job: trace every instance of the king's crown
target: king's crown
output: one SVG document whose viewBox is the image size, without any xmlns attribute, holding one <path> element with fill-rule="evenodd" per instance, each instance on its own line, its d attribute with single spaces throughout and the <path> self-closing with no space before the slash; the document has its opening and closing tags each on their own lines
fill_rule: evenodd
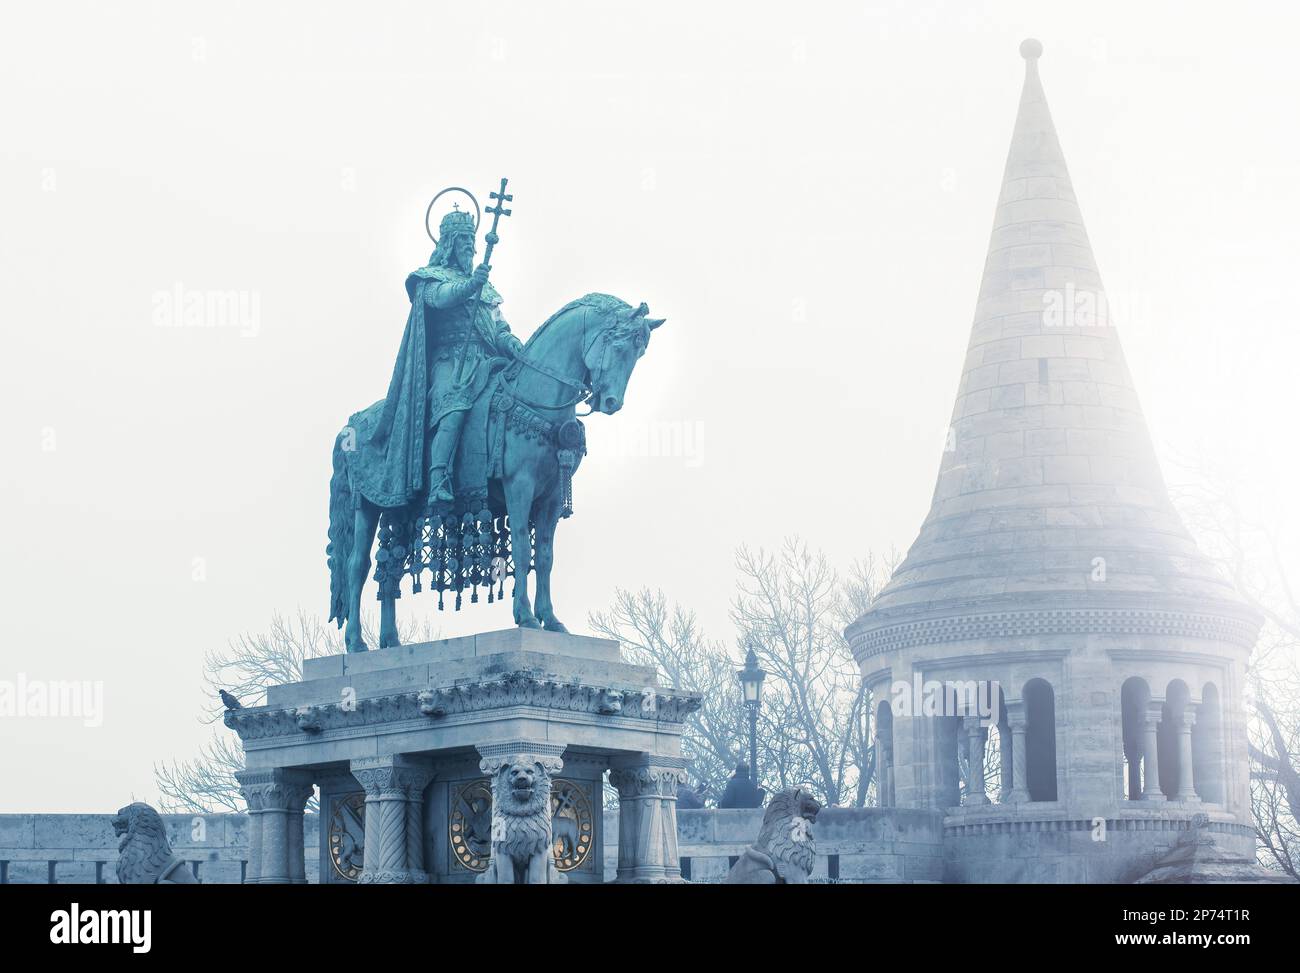
<svg viewBox="0 0 1300 973">
<path fill-rule="evenodd" d="M 458 210 L 453 210 L 445 215 L 442 219 L 439 226 L 439 234 L 440 238 L 450 234 L 468 232 L 472 234 L 475 230 L 474 220 L 469 213 Z"/>
</svg>

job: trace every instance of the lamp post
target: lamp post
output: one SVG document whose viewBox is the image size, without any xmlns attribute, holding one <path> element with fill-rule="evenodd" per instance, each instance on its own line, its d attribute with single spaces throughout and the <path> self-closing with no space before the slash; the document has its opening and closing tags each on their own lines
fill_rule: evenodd
<svg viewBox="0 0 1300 973">
<path fill-rule="evenodd" d="M 743 701 L 748 713 L 750 728 L 750 760 L 751 780 L 756 793 L 759 779 L 757 760 L 756 729 L 759 708 L 761 704 L 762 683 L 766 675 L 765 671 L 758 665 L 758 660 L 751 643 L 748 648 L 744 669 L 737 674 L 742 688 Z"/>
</svg>

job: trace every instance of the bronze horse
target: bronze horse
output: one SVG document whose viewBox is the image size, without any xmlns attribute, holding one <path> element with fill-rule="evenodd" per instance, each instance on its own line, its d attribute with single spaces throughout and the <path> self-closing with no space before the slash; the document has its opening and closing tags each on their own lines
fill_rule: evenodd
<svg viewBox="0 0 1300 973">
<path fill-rule="evenodd" d="M 530 337 L 521 356 L 490 383 L 484 395 L 496 395 L 526 411 L 533 426 L 525 430 L 510 422 L 504 422 L 500 476 L 488 478 L 489 507 L 506 514 L 516 575 L 513 596 L 514 622 L 521 627 L 567 631 L 554 612 L 550 587 L 555 530 L 565 502 L 558 446 L 553 435 L 537 435 L 538 427 L 560 430 L 577 417 L 578 403 L 589 402 L 590 411 L 613 415 L 622 407 L 630 374 L 647 347 L 651 334 L 665 319 L 650 319 L 644 302 L 635 308 L 610 295 L 588 294 L 557 311 Z M 348 466 L 352 456 L 346 443 L 352 429 L 346 427 L 335 440 L 330 504 L 329 551 L 333 619 L 346 628 L 345 641 L 348 652 L 367 650 L 361 632 L 360 603 L 381 514 L 408 523 L 421 514 L 423 504 L 396 508 L 382 507 L 355 493 Z M 385 597 L 381 588 L 380 648 L 398 645 L 394 593 Z M 527 575 L 531 564 L 536 573 L 536 605 L 530 603 Z M 581 450 L 570 456 L 570 474 L 580 460 Z"/>
</svg>

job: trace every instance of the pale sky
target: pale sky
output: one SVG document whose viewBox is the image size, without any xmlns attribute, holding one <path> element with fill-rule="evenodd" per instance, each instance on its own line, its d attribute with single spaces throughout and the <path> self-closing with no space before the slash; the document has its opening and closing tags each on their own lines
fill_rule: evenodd
<svg viewBox="0 0 1300 973">
<path fill-rule="evenodd" d="M 577 515 L 559 528 L 555 574 L 556 611 L 576 631 L 622 587 L 654 586 L 698 610 L 709 636 L 728 639 L 735 545 L 772 546 L 796 532 L 838 562 L 910 544 L 928 507 L 957 384 L 1023 74 L 1018 44 L 1029 35 L 1044 42 L 1040 71 L 1137 387 L 1162 459 L 1200 453 L 1239 472 L 1245 502 L 1274 521 L 1284 551 L 1300 550 L 1287 502 L 1296 480 L 1297 324 L 1294 259 L 1300 248 L 1300 138 L 1295 123 L 1297 9 L 1276 2 L 1203 9 L 1180 3 L 493 3 L 421 3 L 21 5 L 0 37 L 3 331 L 0 388 L 8 445 L 0 471 L 4 637 L 0 679 L 103 681 L 103 721 L 0 716 L 0 811 L 105 811 L 155 795 L 153 764 L 192 755 L 210 731 L 198 721 L 203 653 L 300 607 L 327 615 L 326 528 L 330 444 L 350 413 L 384 395 L 408 309 L 402 279 L 429 257 L 423 210 L 438 188 L 459 183 L 485 195 L 505 175 L 516 197 L 493 262 L 506 316 L 522 338 L 568 299 L 599 289 L 668 318 L 634 373 L 622 413 L 588 419 L 591 454 L 575 480 Z M 243 299 L 247 320 L 171 317 L 171 295 L 231 293 Z M 444 636 L 508 627 L 509 602 L 438 616 Z M 665 432 L 682 445 L 672 455 L 638 456 L 637 442 Z M 438 614 L 428 593 L 401 600 L 398 611 Z"/>
</svg>

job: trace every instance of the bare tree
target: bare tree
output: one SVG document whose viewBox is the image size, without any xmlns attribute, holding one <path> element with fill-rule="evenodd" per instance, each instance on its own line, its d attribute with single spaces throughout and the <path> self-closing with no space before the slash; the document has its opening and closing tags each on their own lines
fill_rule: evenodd
<svg viewBox="0 0 1300 973">
<path fill-rule="evenodd" d="M 808 784 L 823 803 L 864 806 L 869 800 L 874 773 L 870 702 L 842 633 L 845 626 L 867 609 L 893 564 L 870 557 L 853 565 L 843 579 L 820 553 L 814 554 L 799 539 L 791 539 L 777 555 L 741 547 L 736 553 L 738 583 L 730 614 L 738 632 L 731 651 L 700 634 L 695 614 L 677 605 L 670 609 L 662 592 L 618 592 L 612 610 L 590 617 L 593 630 L 623 642 L 630 659 L 656 668 L 668 684 L 701 694 L 704 705 L 684 726 L 683 749 L 691 761 L 691 775 L 702 792 L 716 801 L 737 761 L 748 753 L 748 728 L 735 675 L 750 644 L 767 673 L 757 737 L 760 783 L 770 790 Z"/>
<path fill-rule="evenodd" d="M 631 663 L 654 667 L 666 684 L 701 696 L 703 706 L 687 720 L 683 737 L 683 753 L 690 761 L 690 775 L 702 797 L 717 800 L 734 768 L 740 746 L 738 735 L 742 714 L 737 690 L 734 664 L 721 643 L 708 641 L 699 630 L 695 614 L 676 604 L 669 609 L 664 592 L 645 589 L 635 593 L 617 589 L 613 606 L 608 613 L 593 613 L 588 622 L 594 632 L 622 642 L 625 656 Z"/>
<path fill-rule="evenodd" d="M 244 802 L 233 774 L 244 767 L 243 750 L 235 734 L 221 723 L 224 708 L 217 693 L 223 688 L 246 706 L 262 705 L 270 686 L 301 681 L 305 659 L 344 653 L 343 634 L 302 609 L 292 618 L 274 614 L 267 632 L 240 635 L 222 651 L 210 651 L 205 655 L 203 681 L 209 700 L 200 721 L 214 725 L 212 736 L 194 759 L 154 766 L 161 809 L 168 813 L 209 813 L 244 810 Z M 440 635 L 427 620 L 399 624 L 399 635 L 403 643 L 435 640 Z M 368 616 L 363 619 L 363 636 L 373 645 L 373 620 Z M 315 810 L 315 797 L 308 808 Z"/>
<path fill-rule="evenodd" d="M 1300 879 L 1300 782 L 1296 756 L 1300 751 L 1300 731 L 1295 713 L 1289 714 L 1289 725 L 1284 725 L 1257 687 L 1254 708 L 1267 735 L 1267 741 L 1251 742 L 1250 751 L 1252 762 L 1252 807 L 1262 854 L 1274 865 L 1294 878 Z M 1290 699 L 1295 700 L 1296 685 L 1292 683 Z"/>
<path fill-rule="evenodd" d="M 785 739 L 784 755 L 794 759 L 776 767 L 780 788 L 808 780 L 830 805 L 840 804 L 849 790 L 849 803 L 862 806 L 873 770 L 870 725 L 870 705 L 842 632 L 849 610 L 839 577 L 822 554 L 811 555 L 803 541 L 789 539 L 777 555 L 741 547 L 735 556 L 740 579 L 731 614 L 744 642 L 753 646 L 762 666 L 774 677 L 767 720 L 782 728 Z"/>
<path fill-rule="evenodd" d="M 1220 566 L 1243 597 L 1265 618 L 1264 626 L 1251 659 L 1249 674 L 1249 740 L 1251 796 L 1261 863 L 1300 879 L 1300 607 L 1288 565 L 1277 543 L 1277 531 L 1244 516 L 1236 489 L 1237 472 L 1202 460 L 1184 464 L 1196 473 L 1196 484 L 1178 491 L 1179 508 L 1203 548 Z"/>
<path fill-rule="evenodd" d="M 188 814 L 205 814 L 223 812 L 243 812 L 246 807 L 233 774 L 244 767 L 244 755 L 238 740 L 233 733 L 215 730 L 194 759 L 155 766 L 155 776 L 161 810 L 165 813 Z"/>
</svg>

